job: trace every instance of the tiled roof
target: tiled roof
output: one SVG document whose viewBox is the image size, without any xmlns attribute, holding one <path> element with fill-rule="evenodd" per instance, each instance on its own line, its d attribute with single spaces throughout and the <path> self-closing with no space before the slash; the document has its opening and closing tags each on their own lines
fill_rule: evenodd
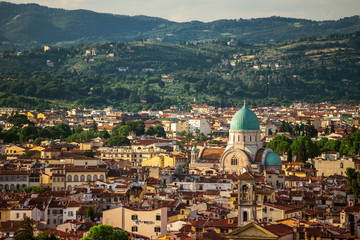
<svg viewBox="0 0 360 240">
<path fill-rule="evenodd" d="M 277 235 L 278 236 L 283 236 L 287 234 L 293 233 L 293 229 L 290 227 L 286 225 L 282 224 L 273 224 L 265 226 L 264 227 L 265 229 Z"/>
<path fill-rule="evenodd" d="M 223 148 L 219 149 L 215 148 L 206 148 L 203 152 L 201 157 L 200 158 L 200 159 L 205 160 L 220 160 L 221 157 L 225 149 Z"/>
</svg>

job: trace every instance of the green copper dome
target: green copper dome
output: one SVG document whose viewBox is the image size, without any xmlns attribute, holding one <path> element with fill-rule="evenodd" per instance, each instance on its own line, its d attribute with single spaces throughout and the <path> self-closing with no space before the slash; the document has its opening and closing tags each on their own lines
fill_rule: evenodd
<svg viewBox="0 0 360 240">
<path fill-rule="evenodd" d="M 265 162 L 265 166 L 282 166 L 282 162 L 278 154 L 274 153 L 275 152 L 270 152 L 266 155 Z"/>
<path fill-rule="evenodd" d="M 244 106 L 241 109 L 236 112 L 231 121 L 230 128 L 230 130 L 259 130 L 260 128 L 258 119 L 254 112 L 247 108 L 246 104 L 244 102 Z"/>
</svg>

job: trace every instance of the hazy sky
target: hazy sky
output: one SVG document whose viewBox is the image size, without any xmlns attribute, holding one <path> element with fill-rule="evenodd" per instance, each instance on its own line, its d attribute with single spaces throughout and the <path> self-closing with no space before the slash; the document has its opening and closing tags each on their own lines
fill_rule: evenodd
<svg viewBox="0 0 360 240">
<path fill-rule="evenodd" d="M 7 2 L 18 3 L 37 3 L 44 6 L 68 9 L 86 9 L 98 12 L 110 13 L 128 15 L 142 15 L 159 17 L 180 22 L 195 20 L 205 21 L 206 22 L 221 19 L 255 18 L 262 17 L 277 16 L 301 18 L 317 20 L 328 20 L 341 18 L 356 15 L 360 15 L 360 0 L 31 0 L 7 0 Z"/>
</svg>

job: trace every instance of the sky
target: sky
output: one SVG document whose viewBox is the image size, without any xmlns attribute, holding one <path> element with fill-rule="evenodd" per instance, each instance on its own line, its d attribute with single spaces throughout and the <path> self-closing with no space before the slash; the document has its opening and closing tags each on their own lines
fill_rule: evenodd
<svg viewBox="0 0 360 240">
<path fill-rule="evenodd" d="M 6 0 L 6 2 L 19 3 L 37 3 L 44 6 L 68 9 L 85 9 L 105 13 L 109 13 L 133 16 L 136 15 L 143 15 L 163 18 L 178 22 L 184 22 L 196 20 L 207 22 L 220 19 L 237 19 L 242 18 L 246 19 L 275 16 L 301 18 L 315 20 L 334 20 L 355 15 L 360 15 L 360 0 L 29 0 Z"/>
</svg>

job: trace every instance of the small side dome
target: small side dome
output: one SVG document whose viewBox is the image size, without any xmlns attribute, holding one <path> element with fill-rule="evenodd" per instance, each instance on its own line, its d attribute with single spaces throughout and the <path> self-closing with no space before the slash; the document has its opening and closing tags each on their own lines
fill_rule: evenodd
<svg viewBox="0 0 360 240">
<path fill-rule="evenodd" d="M 282 162 L 278 154 L 277 154 L 273 152 L 268 152 L 270 153 L 267 153 L 265 160 L 265 166 L 282 166 Z"/>
<path fill-rule="evenodd" d="M 249 109 L 247 107 L 245 103 L 244 102 L 244 106 L 234 114 L 230 124 L 230 130 L 259 130 L 260 128 L 259 121 L 255 113 Z"/>
</svg>

